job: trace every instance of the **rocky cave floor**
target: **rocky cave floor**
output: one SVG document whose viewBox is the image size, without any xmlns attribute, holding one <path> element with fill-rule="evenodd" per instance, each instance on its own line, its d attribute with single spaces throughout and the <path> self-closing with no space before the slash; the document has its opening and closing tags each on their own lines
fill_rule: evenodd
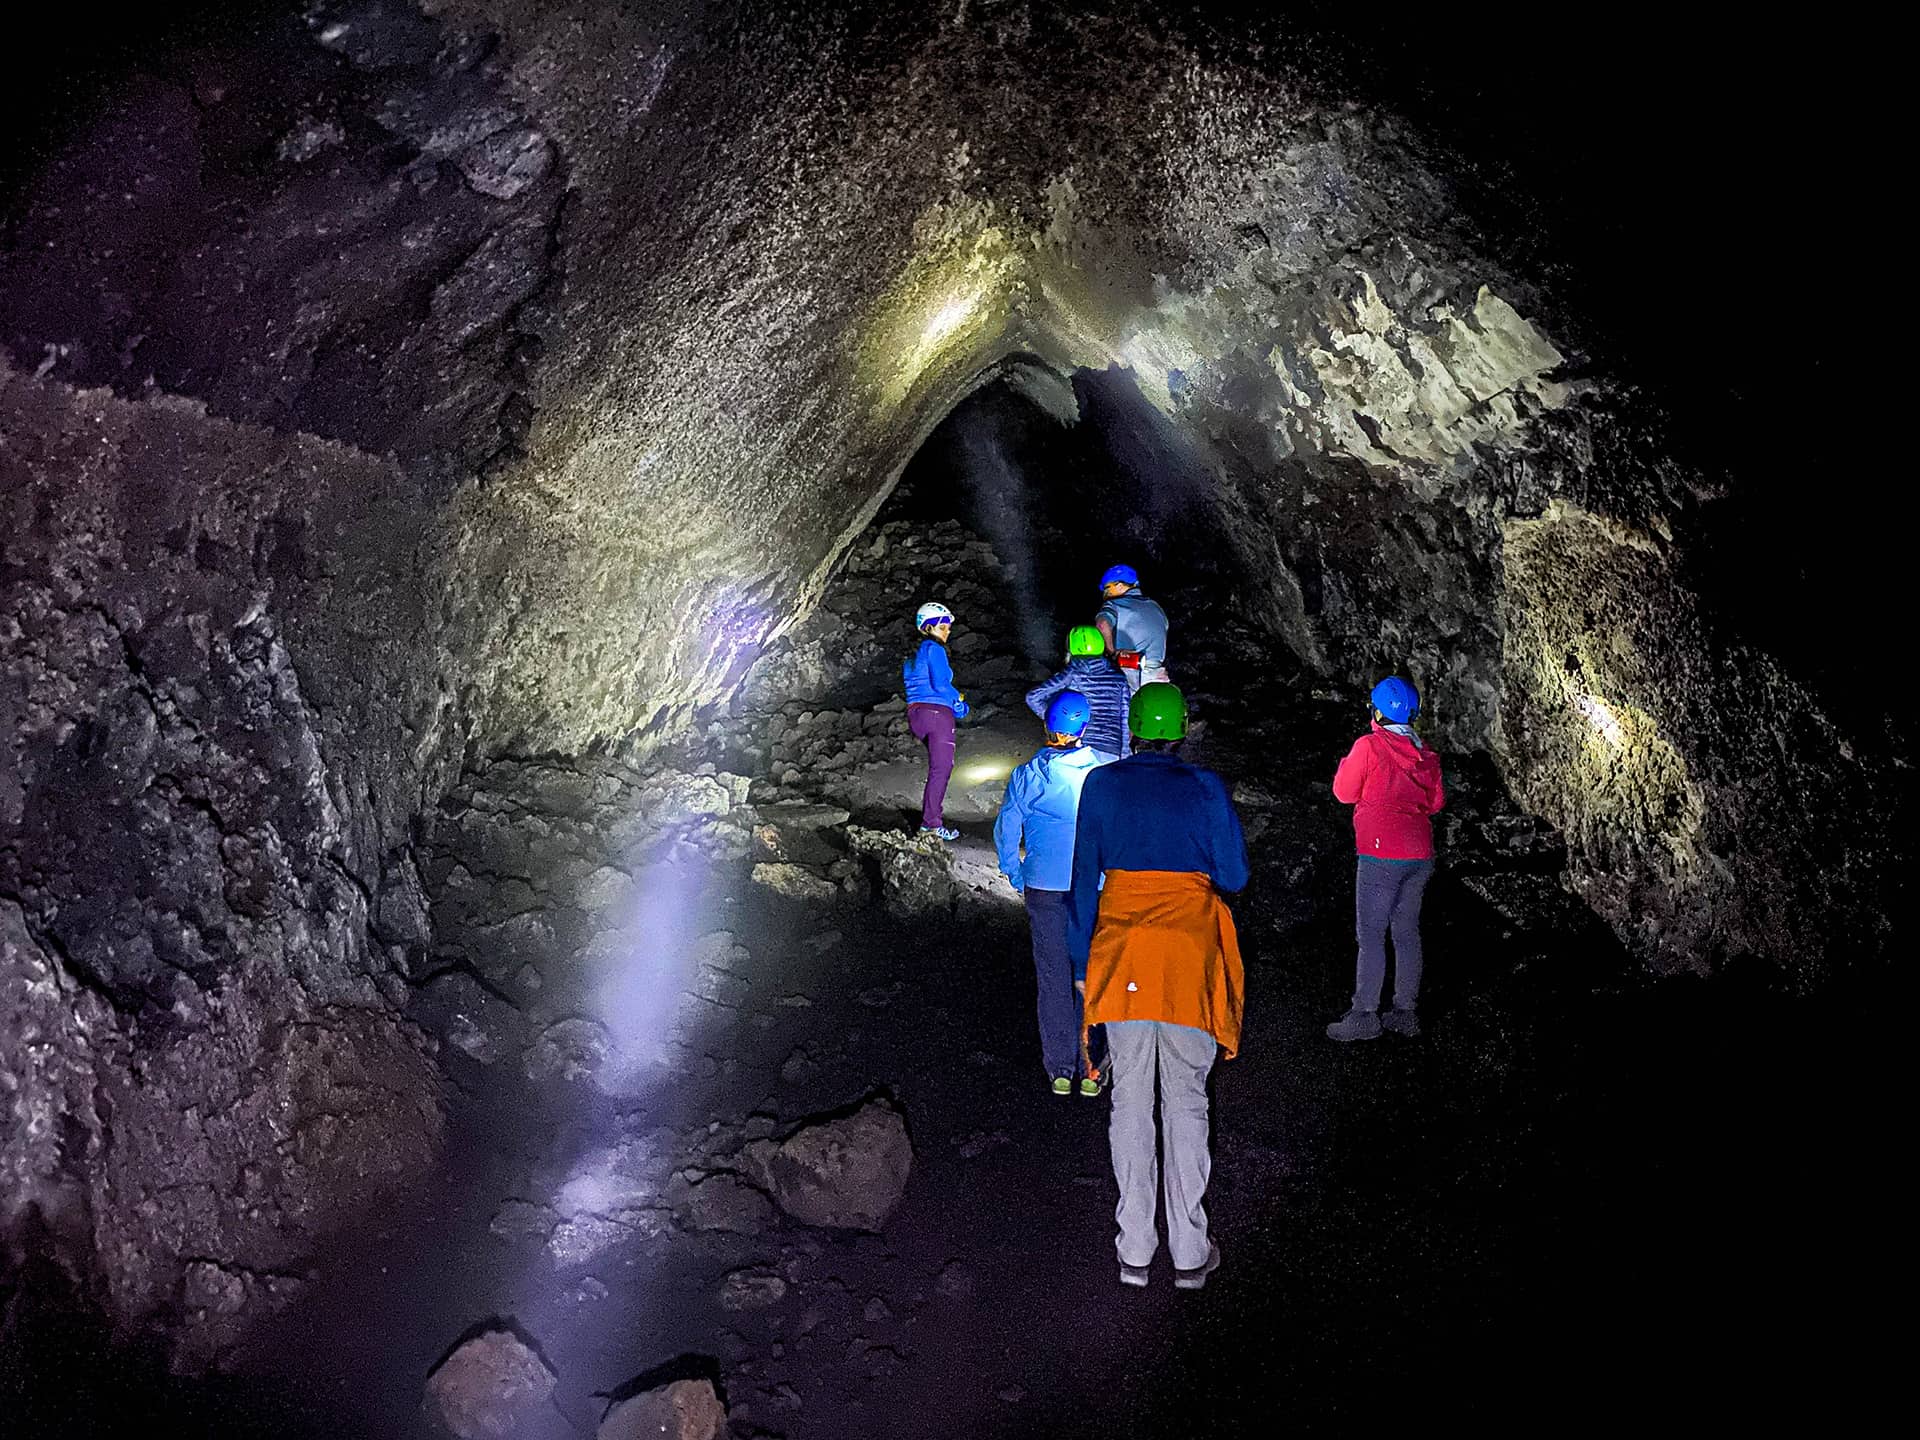
<svg viewBox="0 0 1920 1440">
<path fill-rule="evenodd" d="M 1453 756 L 1444 868 L 1429 897 L 1426 1035 L 1341 1048 L 1320 1036 L 1350 987 L 1351 852 L 1325 783 L 1360 714 L 1355 698 L 1318 691 L 1196 592 L 1165 595 L 1179 625 L 1178 670 L 1202 723 L 1191 752 L 1236 782 L 1255 878 L 1235 907 L 1249 962 L 1245 1051 L 1215 1072 L 1213 1219 L 1226 1264 L 1203 1293 L 1175 1293 L 1164 1257 L 1146 1292 L 1116 1285 L 1103 1100 L 1052 1097 L 1039 1070 L 1024 917 L 991 866 L 990 815 L 1007 770 L 1039 740 L 1018 696 L 1047 666 L 1019 648 L 1021 579 L 956 524 L 884 519 L 854 546 L 816 616 L 765 659 L 734 704 L 685 751 L 637 771 L 615 758 L 498 760 L 470 772 L 424 842 L 436 943 L 412 958 L 415 1018 L 442 1040 L 452 1126 L 438 1186 L 378 1212 L 312 1262 L 287 1309 L 257 1324 L 215 1379 L 177 1382 L 78 1338 L 40 1356 L 24 1434 L 109 1433 L 132 1395 L 192 1434 L 423 1436 L 442 1433 L 422 1404 L 422 1380 L 469 1330 L 509 1320 L 558 1378 L 515 1434 L 590 1436 L 612 1391 L 645 1372 L 716 1377 L 739 1436 L 1183 1436 L 1431 1415 L 1548 1425 L 1572 1414 L 1731 1416 L 1826 1404 L 1814 1382 L 1828 1354 L 1874 1358 L 1842 1296 L 1872 1269 L 1878 1183 L 1860 1094 L 1890 1091 L 1884 1049 L 1860 1043 L 1855 998 L 1794 999 L 1738 968 L 1715 980 L 1643 981 L 1605 931 L 1559 889 L 1556 840 L 1507 808 L 1491 770 Z M 903 1199 L 877 1234 L 805 1225 L 771 1203 L 761 1143 L 877 1094 L 904 1115 L 914 1159 Z M 907 608 L 925 592 L 957 606 L 956 669 L 978 708 L 963 730 L 953 812 L 966 837 L 947 854 L 905 835 L 921 765 L 894 692 Z"/>
</svg>

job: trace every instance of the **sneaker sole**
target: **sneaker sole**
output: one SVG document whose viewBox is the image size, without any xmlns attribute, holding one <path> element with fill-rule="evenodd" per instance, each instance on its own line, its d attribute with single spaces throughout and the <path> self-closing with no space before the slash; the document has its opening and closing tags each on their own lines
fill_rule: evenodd
<svg viewBox="0 0 1920 1440">
<path fill-rule="evenodd" d="M 1122 1267 L 1120 1274 L 1120 1283 L 1125 1286 L 1136 1288 L 1146 1288 L 1149 1283 L 1149 1274 L 1144 1270 L 1137 1273 L 1131 1273 L 1127 1267 Z"/>
</svg>

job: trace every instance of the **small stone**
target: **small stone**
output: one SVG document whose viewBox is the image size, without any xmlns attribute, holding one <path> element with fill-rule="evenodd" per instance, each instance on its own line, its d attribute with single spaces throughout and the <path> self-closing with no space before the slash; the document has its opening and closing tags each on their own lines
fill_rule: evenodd
<svg viewBox="0 0 1920 1440">
<path fill-rule="evenodd" d="M 507 1240 L 537 1239 L 545 1243 L 559 1222 L 559 1216 L 549 1207 L 518 1200 L 508 1200 L 497 1209 L 489 1224 L 489 1230 L 494 1235 Z"/>
<path fill-rule="evenodd" d="M 596 1440 L 726 1440 L 728 1415 L 711 1382 L 704 1379 L 679 1380 L 623 1399 L 611 1405 L 595 1433 Z"/>
<path fill-rule="evenodd" d="M 302 163 L 345 141 L 345 131 L 336 121 L 307 118 L 282 137 L 276 148 L 277 159 L 291 163 Z"/>
<path fill-rule="evenodd" d="M 1012 1384 L 1003 1387 L 997 1391 L 998 1399 L 1008 1403 L 1021 1403 L 1026 1397 L 1028 1392 L 1021 1386 L 1017 1384 Z"/>
<path fill-rule="evenodd" d="M 731 1174 L 721 1173 L 710 1176 L 692 1187 L 682 1209 L 684 1221 L 691 1229 L 741 1234 L 760 1234 L 775 1220 L 774 1206 L 763 1193 Z"/>
<path fill-rule="evenodd" d="M 863 1310 L 863 1319 L 870 1324 L 884 1323 L 893 1319 L 893 1313 L 882 1297 L 873 1296 Z"/>
<path fill-rule="evenodd" d="M 838 886 L 832 881 L 803 866 L 791 863 L 756 863 L 750 872 L 753 881 L 789 898 L 804 900 L 832 899 L 838 892 Z"/>
<path fill-rule="evenodd" d="M 604 1027 L 595 1022 L 580 1018 L 570 1018 L 551 1025 L 527 1050 L 523 1058 L 524 1072 L 529 1080 L 539 1082 L 557 1078 L 568 1081 L 592 1078 L 605 1063 L 610 1049 L 610 1039 Z"/>
<path fill-rule="evenodd" d="M 772 1270 L 755 1267 L 731 1272 L 723 1279 L 718 1298 L 723 1309 L 734 1312 L 764 1308 L 778 1302 L 787 1294 L 787 1282 Z"/>
<path fill-rule="evenodd" d="M 473 189 L 492 198 L 504 200 L 512 199 L 546 176 L 553 164 L 552 146 L 540 132 L 530 127 L 517 127 L 493 134 L 460 152 L 454 160 Z"/>
<path fill-rule="evenodd" d="M 425 1388 L 428 1408 L 459 1440 L 508 1440 L 532 1411 L 548 1402 L 557 1379 L 538 1354 L 511 1331 L 496 1328 L 463 1343 L 430 1375 Z"/>
<path fill-rule="evenodd" d="M 975 1276 L 962 1261 L 954 1260 L 944 1266 L 935 1281 L 935 1289 L 940 1295 L 950 1298 L 968 1298 L 974 1293 L 976 1286 Z"/>
</svg>

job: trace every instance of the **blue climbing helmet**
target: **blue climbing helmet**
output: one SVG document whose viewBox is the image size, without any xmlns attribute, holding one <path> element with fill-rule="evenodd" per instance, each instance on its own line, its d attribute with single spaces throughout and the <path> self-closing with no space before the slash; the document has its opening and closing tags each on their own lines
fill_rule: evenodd
<svg viewBox="0 0 1920 1440">
<path fill-rule="evenodd" d="M 1137 571 L 1129 565 L 1119 564 L 1108 568 L 1101 577 L 1098 587 L 1103 591 L 1108 585 L 1117 583 L 1135 587 L 1140 583 Z"/>
<path fill-rule="evenodd" d="M 1091 718 L 1091 706 L 1087 697 L 1078 691 L 1064 690 L 1051 701 L 1046 712 L 1044 723 L 1050 735 L 1078 738 L 1082 735 Z"/>
<path fill-rule="evenodd" d="M 1419 712 L 1420 704 L 1418 692 L 1412 684 L 1397 676 L 1389 676 L 1378 682 L 1371 692 L 1370 701 L 1375 709 L 1393 723 L 1407 723 Z"/>
</svg>

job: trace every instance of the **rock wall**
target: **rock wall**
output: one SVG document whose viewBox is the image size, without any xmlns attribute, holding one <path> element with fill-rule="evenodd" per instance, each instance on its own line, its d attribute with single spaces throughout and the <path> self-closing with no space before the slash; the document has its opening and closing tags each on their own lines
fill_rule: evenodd
<svg viewBox="0 0 1920 1440">
<path fill-rule="evenodd" d="M 0 990 L 7 998 L 0 1092 L 5 1102 L 0 1225 L 40 1212 L 123 1321 L 188 1319 L 202 1358 L 253 1298 L 285 1298 L 314 1239 L 433 1165 L 442 1122 L 429 1055 L 392 1012 L 408 947 L 425 941 L 425 915 L 408 843 L 422 788 L 458 764 L 459 736 L 431 649 L 414 562 L 423 516 L 398 468 L 328 442 L 214 419 L 186 400 L 131 402 L 0 368 L 0 719 L 8 761 L 0 774 Z"/>
</svg>

